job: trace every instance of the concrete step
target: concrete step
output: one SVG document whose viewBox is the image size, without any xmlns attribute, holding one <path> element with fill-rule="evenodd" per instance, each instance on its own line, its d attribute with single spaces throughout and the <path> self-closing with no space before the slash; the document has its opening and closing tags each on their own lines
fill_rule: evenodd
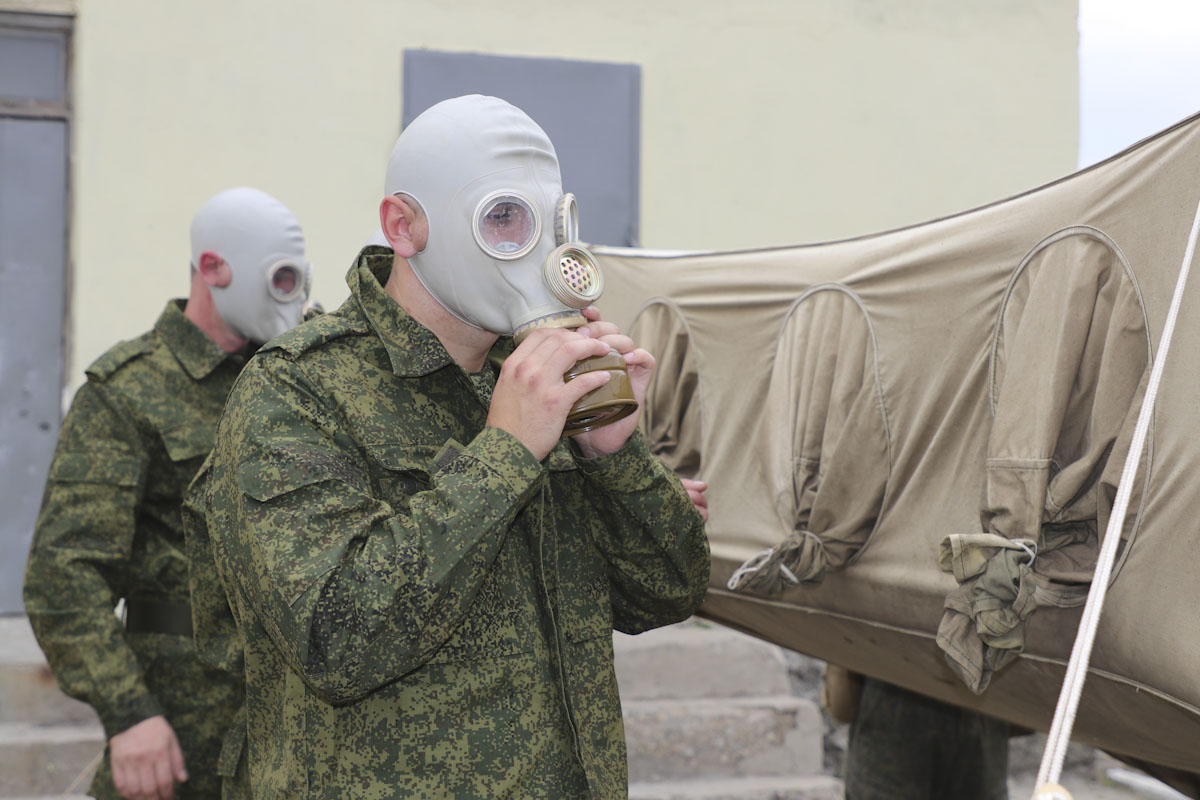
<svg viewBox="0 0 1200 800">
<path fill-rule="evenodd" d="M 20 722 L 46 725 L 77 723 L 98 723 L 97 715 L 89 705 L 69 697 L 60 691 L 48 666 L 44 663 L 37 665 L 21 665 L 0 663 L 0 723 Z"/>
<path fill-rule="evenodd" d="M 753 698 L 627 701 L 623 705 L 631 782 L 691 780 L 709 776 L 725 778 L 818 775 L 822 769 L 822 721 L 815 703 L 789 695 Z"/>
<path fill-rule="evenodd" d="M 105 744 L 103 729 L 97 724 L 40 725 L 25 723 L 0 723 L 0 797 L 55 795 L 66 790 L 81 773 L 89 768 L 96 756 L 103 751 Z M 93 765 L 86 780 L 79 783 L 76 791 L 86 791 Z"/>
<path fill-rule="evenodd" d="M 67 696 L 60 691 L 30 628 L 25 616 L 2 616 L 0 620 L 0 713 L 0 723 L 17 722 L 42 724 L 95 722 L 97 718 L 90 706 Z"/>
<path fill-rule="evenodd" d="M 697 620 L 693 620 L 635 635 L 614 634 L 615 665 L 622 698 L 630 700 L 642 699 L 744 697 L 791 694 L 788 666 L 782 650 L 776 646 L 725 627 Z"/>
<path fill-rule="evenodd" d="M 791 778 L 761 778 L 715 779 L 631 784 L 629 788 L 629 800 L 841 800 L 843 793 L 842 781 L 830 776 L 817 775 Z"/>
</svg>

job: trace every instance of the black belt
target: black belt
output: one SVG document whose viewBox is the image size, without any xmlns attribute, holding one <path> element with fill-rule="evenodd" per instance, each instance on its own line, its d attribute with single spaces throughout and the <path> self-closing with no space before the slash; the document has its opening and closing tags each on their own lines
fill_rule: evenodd
<svg viewBox="0 0 1200 800">
<path fill-rule="evenodd" d="M 160 633 L 192 637 L 192 616 L 189 603 L 165 599 L 125 598 L 125 629 L 132 633 Z"/>
</svg>

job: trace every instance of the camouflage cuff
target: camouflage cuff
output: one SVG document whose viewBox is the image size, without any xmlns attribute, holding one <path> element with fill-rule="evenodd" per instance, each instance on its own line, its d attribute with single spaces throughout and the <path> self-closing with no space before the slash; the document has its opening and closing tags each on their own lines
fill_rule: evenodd
<svg viewBox="0 0 1200 800">
<path fill-rule="evenodd" d="M 650 453 L 640 429 L 636 429 L 624 445 L 613 453 L 596 458 L 588 459 L 576 452 L 575 459 L 581 471 L 590 479 L 598 482 L 612 493 L 633 493 L 649 489 L 661 478 L 663 467 L 660 461 Z"/>
<path fill-rule="evenodd" d="M 522 499 L 527 498 L 545 473 L 545 467 L 536 460 L 528 449 L 513 435 L 499 428 L 489 426 L 484 428 L 460 454 L 470 457 L 485 466 L 490 473 L 500 478 L 515 497 Z"/>
<path fill-rule="evenodd" d="M 106 738 L 110 739 L 116 735 L 147 719 L 157 716 L 165 716 L 165 713 L 156 699 L 148 692 L 143 692 L 128 702 L 120 702 L 104 708 L 96 708 L 105 731 Z"/>
</svg>

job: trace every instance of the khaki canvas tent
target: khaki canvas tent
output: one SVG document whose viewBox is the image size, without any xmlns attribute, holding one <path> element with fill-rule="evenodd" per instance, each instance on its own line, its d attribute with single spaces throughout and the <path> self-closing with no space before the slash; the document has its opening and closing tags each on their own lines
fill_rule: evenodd
<svg viewBox="0 0 1200 800">
<path fill-rule="evenodd" d="M 1005 201 L 913 227 L 838 242 L 740 252 L 677 255 L 596 247 L 608 283 L 600 309 L 660 358 L 647 402 L 645 425 L 652 447 L 682 474 L 708 480 L 713 574 L 702 614 L 776 643 L 1029 728 L 1048 729 L 1142 396 L 1200 199 L 1200 116 L 1191 118 L 1094 167 Z M 1075 739 L 1156 765 L 1200 774 L 1200 307 L 1200 274 L 1186 287 L 1075 727 Z M 1200 796 L 1186 774 L 1178 784 Z"/>
</svg>

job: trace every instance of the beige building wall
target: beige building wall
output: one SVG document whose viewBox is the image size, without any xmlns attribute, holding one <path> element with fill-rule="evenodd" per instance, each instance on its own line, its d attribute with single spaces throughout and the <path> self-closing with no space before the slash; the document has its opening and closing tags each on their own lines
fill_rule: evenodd
<svg viewBox="0 0 1200 800">
<path fill-rule="evenodd" d="M 642 68 L 641 230 L 644 247 L 724 249 L 786 244 L 854 235 L 931 218 L 1018 192 L 1071 171 L 1077 151 L 1077 0 L 906 0 L 739 0 L 612 0 L 596 3 L 411 0 L 210 0 L 188 3 L 153 0 L 53 0 L 52 5 L 76 7 L 72 252 L 74 267 L 72 382 L 109 344 L 150 327 L 166 298 L 186 293 L 190 215 L 212 193 L 244 183 L 273 193 L 295 211 L 305 229 L 316 270 L 315 295 L 330 309 L 346 297 L 343 273 L 373 229 L 386 158 L 400 128 L 402 51 L 411 48 L 633 63 Z M 32 0 L 0 0 L 0 5 L 28 6 Z"/>
</svg>

